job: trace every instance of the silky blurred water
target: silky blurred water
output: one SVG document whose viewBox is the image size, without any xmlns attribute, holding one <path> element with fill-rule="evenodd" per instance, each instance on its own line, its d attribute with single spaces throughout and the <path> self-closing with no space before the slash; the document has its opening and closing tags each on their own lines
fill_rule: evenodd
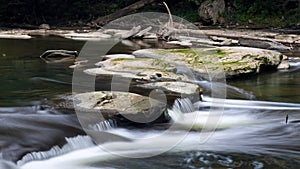
<svg viewBox="0 0 300 169">
<path fill-rule="evenodd" d="M 53 63 L 46 63 L 38 57 L 45 51 L 52 49 L 80 50 L 85 42 L 68 40 L 57 37 L 38 37 L 28 40 L 0 40 L 0 122 L 0 157 L 9 160 L 16 161 L 27 153 L 34 151 L 45 151 L 56 145 L 64 145 L 64 136 L 75 136 L 83 133 L 73 111 L 66 115 L 56 110 L 53 115 L 39 106 L 62 95 L 67 95 L 71 93 L 72 69 L 68 68 L 73 62 Z M 240 125 L 243 121 L 234 126 L 226 127 L 219 130 L 209 145 L 201 145 L 196 142 L 188 142 L 177 150 L 149 158 L 137 159 L 126 158 L 106 160 L 93 164 L 94 168 L 98 166 L 111 168 L 130 169 L 153 168 L 253 168 L 299 168 L 300 152 L 300 114 L 299 110 L 293 110 L 275 109 L 255 109 L 250 107 L 260 106 L 264 103 L 245 102 L 248 108 L 233 108 L 227 107 L 224 115 L 226 122 L 245 120 L 260 121 L 254 125 Z M 270 72 L 253 77 L 228 82 L 228 98 L 248 98 L 253 99 L 252 94 L 257 100 L 296 103 L 300 103 L 300 64 L 293 60 L 292 68 L 288 71 Z M 129 47 L 121 43 L 112 53 L 128 53 L 141 47 L 133 46 Z M 132 130 L 124 129 L 132 135 L 139 133 L 150 135 L 154 134 L 153 129 Z M 162 47 L 156 42 L 144 42 L 155 47 Z M 198 134 L 195 130 L 188 139 L 194 140 Z M 289 113 L 289 123 L 285 125 L 285 117 Z M 201 81 L 200 85 L 205 83 Z M 114 134 L 123 134 L 117 132 Z"/>
</svg>

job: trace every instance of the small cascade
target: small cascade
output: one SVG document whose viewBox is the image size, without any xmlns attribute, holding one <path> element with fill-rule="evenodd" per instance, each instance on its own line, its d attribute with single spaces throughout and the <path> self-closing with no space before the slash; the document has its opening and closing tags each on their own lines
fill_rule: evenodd
<svg viewBox="0 0 300 169">
<path fill-rule="evenodd" d="M 194 105 L 199 108 L 208 107 L 215 107 L 219 105 L 214 103 L 225 103 L 221 105 L 225 107 L 223 108 L 227 108 L 246 109 L 252 109 L 271 110 L 300 110 L 300 104 L 292 103 L 277 102 L 259 101 L 240 100 L 234 99 L 220 99 L 212 98 L 205 96 L 202 97 L 203 102 L 198 102 Z"/>
<path fill-rule="evenodd" d="M 117 123 L 116 121 L 112 119 L 107 119 L 109 120 L 102 121 L 95 124 L 93 124 L 89 126 L 92 130 L 97 131 L 105 131 L 113 129 L 117 127 Z"/>
<path fill-rule="evenodd" d="M 169 115 L 174 122 L 178 121 L 183 120 L 184 116 L 183 114 L 186 113 L 190 113 L 195 111 L 194 105 L 193 104 L 190 99 L 186 98 L 182 99 L 176 99 L 174 102 L 173 106 L 171 110 L 169 108 L 168 113 Z"/>
<path fill-rule="evenodd" d="M 194 112 L 195 110 L 194 106 L 190 99 L 186 98 L 182 99 L 176 99 L 173 105 L 173 109 L 176 109 L 183 113 L 187 113 Z"/>
<path fill-rule="evenodd" d="M 66 142 L 67 142 L 63 147 L 55 146 L 50 149 L 51 150 L 40 152 L 34 152 L 27 154 L 20 160 L 16 163 L 20 166 L 28 162 L 32 161 L 36 161 L 48 159 L 54 157 L 68 153 L 72 151 L 77 150 L 83 149 L 95 146 L 96 145 L 89 136 L 76 136 L 78 137 L 69 138 L 65 138 Z M 95 131 L 107 131 L 113 129 L 117 127 L 116 121 L 111 119 L 103 121 L 102 121 L 98 123 L 91 125 L 90 126 L 91 129 Z"/>
<path fill-rule="evenodd" d="M 66 138 L 66 142 L 67 142 L 63 147 L 55 146 L 50 149 L 51 150 L 40 152 L 33 152 L 25 155 L 22 159 L 17 162 L 17 165 L 20 166 L 28 162 L 32 161 L 36 161 L 48 159 L 54 157 L 71 152 L 72 151 L 86 148 L 90 147 L 95 146 L 95 145 L 92 140 L 89 136 L 79 136 L 81 135 L 74 137 L 70 138 Z"/>
<path fill-rule="evenodd" d="M 174 104 L 171 110 L 168 110 L 169 115 L 173 121 L 176 129 L 193 130 L 202 130 L 203 128 L 210 129 L 219 129 L 232 128 L 236 126 L 244 126 L 256 124 L 260 123 L 260 121 L 256 119 L 254 115 L 249 114 L 248 110 L 235 111 L 233 114 L 231 110 L 215 109 L 196 110 L 195 108 L 206 104 L 209 106 L 213 106 L 220 107 L 225 104 L 217 104 L 224 102 L 224 100 L 218 99 L 215 100 L 204 98 L 205 101 L 209 100 L 211 102 L 202 102 L 200 101 L 193 104 L 188 98 L 175 100 Z M 225 106 L 226 108 L 226 103 Z"/>
</svg>

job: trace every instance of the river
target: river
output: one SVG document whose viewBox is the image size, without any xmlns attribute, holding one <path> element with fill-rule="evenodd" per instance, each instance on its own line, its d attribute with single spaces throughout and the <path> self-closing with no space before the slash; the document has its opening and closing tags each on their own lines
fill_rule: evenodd
<svg viewBox="0 0 300 169">
<path fill-rule="evenodd" d="M 240 80 L 233 80 L 221 85 L 226 85 L 228 90 L 227 100 L 220 100 L 224 105 L 224 111 L 216 131 L 206 131 L 210 135 L 207 140 L 201 140 L 201 129 L 210 110 L 210 106 L 214 107 L 209 96 L 204 96 L 203 101 L 192 106 L 201 108 L 191 113 L 174 112 L 186 118 L 176 121 L 180 124 L 177 130 L 173 130 L 160 135 L 161 130 L 159 126 L 152 126 L 140 128 L 134 127 L 121 127 L 115 126 L 110 122 L 105 123 L 107 132 L 131 141 L 115 140 L 119 142 L 107 142 L 99 147 L 94 145 L 88 137 L 75 138 L 68 141 L 70 146 L 60 154 L 58 150 L 53 150 L 52 155 L 45 153 L 44 155 L 48 160 L 38 162 L 37 159 L 44 159 L 43 155 L 29 155 L 18 164 L 21 169 L 35 169 L 42 168 L 57 169 L 76 168 L 80 169 L 99 168 L 139 169 L 144 168 L 239 168 L 300 168 L 300 63 L 295 59 L 291 59 L 292 67 L 289 71 L 270 72 Z M 46 151 L 56 145 L 63 146 L 66 142 L 64 137 L 73 137 L 84 134 L 74 112 L 70 109 L 59 108 L 52 100 L 63 99 L 72 93 L 72 76 L 73 70 L 69 68 L 72 62 L 55 63 L 47 63 L 40 59 L 39 55 L 45 51 L 51 49 L 81 50 L 85 42 L 68 40 L 56 37 L 38 37 L 28 40 L 0 40 L 0 77 L 1 81 L 0 90 L 0 158 L 9 161 L 17 162 L 26 154 L 33 152 Z M 114 53 L 129 53 L 140 46 L 129 47 L 121 44 L 109 52 Z M 196 119 L 194 129 L 188 133 L 189 123 L 192 119 Z M 148 42 L 148 45 L 158 47 L 164 46 L 153 42 Z M 242 98 L 248 98 L 248 100 L 237 100 Z M 288 115 L 288 122 L 286 125 L 286 115 Z M 165 149 L 171 145 L 170 149 Z M 198 82 L 202 84 L 207 82 Z"/>
</svg>

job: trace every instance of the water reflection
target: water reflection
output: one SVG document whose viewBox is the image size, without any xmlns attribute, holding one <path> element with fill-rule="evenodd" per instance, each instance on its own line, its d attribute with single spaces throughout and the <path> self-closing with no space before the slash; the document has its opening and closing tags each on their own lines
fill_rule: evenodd
<svg viewBox="0 0 300 169">
<path fill-rule="evenodd" d="M 230 84 L 244 89 L 247 91 L 251 92 L 256 96 L 258 100 L 264 100 L 282 102 L 293 102 L 300 103 L 300 71 L 299 69 L 291 72 L 275 72 L 265 73 L 260 75 L 256 77 L 250 77 L 249 79 L 245 79 L 231 82 L 228 83 Z M 294 70 L 294 67 L 290 68 Z"/>
<path fill-rule="evenodd" d="M 0 96 L 0 106 L 13 106 L 32 105 L 36 101 L 40 101 L 41 99 L 50 98 L 57 94 L 61 94 L 63 92 L 71 92 L 71 87 L 62 86 L 44 83 L 35 79 L 37 77 L 45 77 L 71 83 L 72 71 L 67 67 L 73 63 L 46 64 L 38 57 L 45 51 L 51 49 L 59 49 L 80 50 L 84 42 L 79 42 L 53 37 L 49 37 L 47 38 L 35 38 L 28 40 L 18 40 L 0 39 L 0 79 L 1 83 L 0 88 L 1 95 Z"/>
</svg>

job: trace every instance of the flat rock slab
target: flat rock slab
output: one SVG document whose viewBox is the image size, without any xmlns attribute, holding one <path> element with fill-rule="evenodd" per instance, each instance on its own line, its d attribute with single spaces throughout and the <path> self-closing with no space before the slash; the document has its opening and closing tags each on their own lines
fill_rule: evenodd
<svg viewBox="0 0 300 169">
<path fill-rule="evenodd" d="M 100 113 L 105 117 L 111 117 L 115 119 L 116 117 L 121 115 L 131 121 L 139 123 L 145 123 L 152 122 L 159 118 L 159 117 L 164 116 L 167 110 L 165 102 L 155 99 L 137 94 L 133 93 L 126 92 L 96 91 L 98 92 L 93 92 L 78 94 L 74 96 L 75 102 L 75 109 L 80 112 L 85 113 L 96 112 Z"/>
<path fill-rule="evenodd" d="M 32 37 L 28 35 L 20 34 L 0 34 L 0 39 L 31 39 Z"/>
<path fill-rule="evenodd" d="M 122 89 L 126 86 L 129 91 L 136 93 L 146 95 L 150 94 L 155 89 L 162 91 L 166 97 L 168 103 L 172 103 L 177 98 L 183 97 L 187 97 L 191 95 L 198 97 L 203 90 L 196 84 L 191 83 L 188 77 L 184 76 L 183 74 L 177 73 L 177 69 L 175 65 L 172 65 L 163 60 L 159 59 L 151 58 L 132 58 L 131 55 L 125 55 L 123 59 L 121 55 L 114 55 L 114 57 L 107 57 L 108 59 L 100 62 L 96 64 L 100 68 L 94 68 L 83 71 L 88 74 L 97 76 L 96 84 L 96 88 L 100 88 L 97 90 L 109 90 L 110 84 L 107 84 L 107 82 L 113 84 L 113 89 Z M 105 86 L 107 86 L 105 89 L 101 88 Z"/>
<path fill-rule="evenodd" d="M 104 55 L 103 58 L 104 60 L 109 59 L 125 58 L 135 58 L 135 56 L 134 55 L 126 54 L 112 54 L 108 55 Z"/>
<path fill-rule="evenodd" d="M 127 58 L 116 58 L 108 59 L 104 61 L 95 64 L 101 67 L 97 68 L 86 69 L 84 72 L 91 75 L 95 75 L 121 77 L 144 81 L 153 81 L 178 80 L 188 80 L 184 76 L 176 73 L 176 67 L 160 59 L 146 58 L 131 58 L 125 57 Z"/>
<path fill-rule="evenodd" d="M 202 90 L 198 85 L 192 83 L 176 81 L 170 81 L 168 82 L 157 82 L 149 83 L 138 85 L 136 86 L 146 89 L 154 90 L 152 89 L 158 89 L 164 92 L 165 93 L 169 93 L 175 95 L 179 96 L 177 97 L 184 96 L 182 97 L 195 94 L 201 95 L 199 94 L 203 91 Z"/>
<path fill-rule="evenodd" d="M 221 62 L 223 66 L 227 76 L 231 77 L 233 76 L 237 76 L 245 74 L 254 73 L 260 73 L 266 70 L 276 70 L 276 69 L 281 62 L 283 58 L 283 55 L 279 52 L 263 49 L 244 47 L 221 47 L 216 50 L 220 50 L 220 54 L 221 53 L 225 54 L 223 56 L 219 56 Z"/>
<path fill-rule="evenodd" d="M 79 40 L 85 41 L 88 40 L 97 40 L 95 41 L 100 40 L 107 39 L 111 38 L 111 35 L 105 34 L 97 31 L 97 32 L 81 33 L 71 33 L 60 35 L 63 37 L 68 39 Z"/>
<path fill-rule="evenodd" d="M 230 78 L 244 75 L 260 73 L 261 71 L 271 69 L 276 69 L 281 62 L 283 55 L 279 52 L 268 50 L 255 48 L 243 47 L 220 47 L 216 48 L 211 48 L 207 49 L 201 48 L 177 49 L 144 49 L 133 52 L 136 57 L 162 59 L 160 60 L 166 61 L 170 64 L 181 65 L 188 68 L 192 70 L 197 74 L 198 73 L 204 78 L 209 78 L 204 74 L 211 76 L 210 74 L 225 72 L 226 78 Z"/>
</svg>

